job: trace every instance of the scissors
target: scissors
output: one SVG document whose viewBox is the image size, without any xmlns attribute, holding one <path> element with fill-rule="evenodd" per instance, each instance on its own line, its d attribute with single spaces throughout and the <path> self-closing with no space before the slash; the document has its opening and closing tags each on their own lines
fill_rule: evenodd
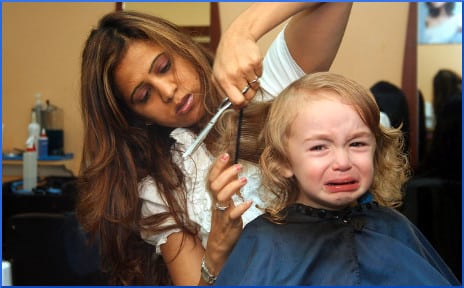
<svg viewBox="0 0 464 288">
<path fill-rule="evenodd" d="M 221 115 L 230 107 L 232 103 L 230 102 L 228 98 L 225 98 L 221 103 L 218 108 L 218 110 L 216 113 L 208 123 L 204 129 L 203 129 L 195 140 L 188 148 L 183 154 L 184 159 L 188 157 L 197 150 L 200 145 L 218 120 Z"/>
<path fill-rule="evenodd" d="M 220 104 L 216 113 L 208 123 L 204 129 L 203 129 L 195 140 L 188 148 L 183 154 L 184 159 L 188 157 L 197 150 L 200 145 L 206 137 L 219 118 L 231 105 L 231 103 L 227 97 Z M 239 113 L 237 133 L 236 140 L 235 151 L 234 164 L 238 163 L 239 153 L 240 142 L 241 130 L 243 115 L 243 107 Z"/>
</svg>

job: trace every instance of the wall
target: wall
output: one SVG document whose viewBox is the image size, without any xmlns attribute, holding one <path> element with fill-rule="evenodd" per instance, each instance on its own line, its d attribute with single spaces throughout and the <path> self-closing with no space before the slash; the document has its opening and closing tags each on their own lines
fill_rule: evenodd
<svg viewBox="0 0 464 288">
<path fill-rule="evenodd" d="M 354 4 L 349 23 L 338 55 L 332 67 L 333 71 L 355 79 L 365 86 L 370 87 L 378 81 L 383 80 L 389 81 L 401 88 L 403 55 L 405 43 L 408 8 L 409 3 L 401 3 L 397 2 L 391 3 L 372 3 L 364 2 Z"/>
<path fill-rule="evenodd" d="M 115 3 L 55 3 L 2 3 L 2 45 L 3 50 L 2 59 L 2 112 L 4 128 L 3 151 L 10 151 L 14 148 L 24 148 L 24 144 L 27 137 L 27 126 L 30 121 L 30 110 L 35 101 L 34 95 L 38 92 L 42 93 L 43 100 L 49 99 L 51 103 L 63 109 L 64 121 L 64 145 L 66 153 L 74 153 L 74 160 L 68 168 L 77 173 L 81 156 L 83 131 L 80 113 L 79 91 L 80 57 L 84 42 L 90 30 L 101 16 L 115 9 Z"/>
<path fill-rule="evenodd" d="M 8 3 L 3 3 L 3 20 L 2 105 L 3 122 L 5 126 L 3 145 L 3 151 L 11 151 L 14 147 L 23 148 L 27 133 L 27 125 L 30 119 L 30 109 L 34 102 L 34 94 L 41 91 L 43 98 L 64 109 L 65 151 L 74 153 L 75 159 L 71 169 L 77 173 L 81 156 L 83 130 L 80 113 L 79 92 L 80 54 L 85 40 L 90 30 L 102 15 L 115 9 L 115 2 L 89 3 Z M 400 86 L 408 3 L 369 3 L 363 2 L 354 4 L 347 30 L 338 55 L 332 67 L 332 71 L 343 74 L 356 80 L 368 87 L 380 80 L 388 80 Z M 223 2 L 219 5 L 221 16 L 221 26 L 224 30 L 235 16 L 251 4 L 244 2 Z M 264 52 L 271 40 L 282 26 L 260 40 L 259 45 Z"/>
<path fill-rule="evenodd" d="M 198 26 L 209 25 L 210 21 L 210 8 L 209 2 L 125 2 L 123 8 L 125 10 L 130 10 L 143 11 L 163 18 L 182 26 Z M 179 9 L 179 5 L 182 5 L 182 9 Z"/>
<path fill-rule="evenodd" d="M 367 87 L 371 86 L 379 80 L 387 80 L 401 87 L 403 54 L 407 20 L 408 3 L 356 2 L 353 6 L 350 18 L 340 50 L 332 66 L 331 70 L 354 79 Z M 236 15 L 248 7 L 252 3 L 235 3 L 225 2 L 220 4 L 221 22 L 222 30 L 228 27 Z M 282 26 L 282 24 L 259 41 L 262 52 L 266 50 L 270 43 Z"/>
</svg>

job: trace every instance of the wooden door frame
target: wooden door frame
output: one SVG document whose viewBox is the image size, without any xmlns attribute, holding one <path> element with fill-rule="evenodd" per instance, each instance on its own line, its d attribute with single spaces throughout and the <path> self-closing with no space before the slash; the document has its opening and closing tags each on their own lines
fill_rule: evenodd
<svg viewBox="0 0 464 288">
<path fill-rule="evenodd" d="M 413 2 L 409 4 L 406 37 L 405 42 L 402 75 L 402 89 L 407 98 L 409 114 L 409 141 L 410 145 L 409 158 L 410 164 L 413 169 L 417 167 L 419 160 L 419 103 L 417 81 L 417 3 Z"/>
</svg>

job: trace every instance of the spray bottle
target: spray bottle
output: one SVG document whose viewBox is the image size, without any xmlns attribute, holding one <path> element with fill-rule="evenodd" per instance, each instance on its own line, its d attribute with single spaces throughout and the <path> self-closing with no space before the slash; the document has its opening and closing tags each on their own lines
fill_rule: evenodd
<svg viewBox="0 0 464 288">
<path fill-rule="evenodd" d="M 23 190 L 28 191 L 32 191 L 33 188 L 36 188 L 37 184 L 37 175 L 38 177 L 37 168 L 37 153 L 33 137 L 29 137 L 26 142 L 26 150 L 23 154 Z"/>
</svg>

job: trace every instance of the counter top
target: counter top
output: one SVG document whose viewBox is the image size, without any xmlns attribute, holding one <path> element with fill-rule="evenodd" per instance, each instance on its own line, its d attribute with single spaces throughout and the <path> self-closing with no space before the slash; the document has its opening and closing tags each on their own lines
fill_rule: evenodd
<svg viewBox="0 0 464 288">
<path fill-rule="evenodd" d="M 54 155 L 42 156 L 38 157 L 38 161 L 58 161 L 69 160 L 73 159 L 73 153 L 66 153 L 68 154 L 60 155 Z M 21 160 L 22 162 L 23 156 L 21 155 L 8 155 L 2 154 L 2 161 L 11 160 Z"/>
</svg>

